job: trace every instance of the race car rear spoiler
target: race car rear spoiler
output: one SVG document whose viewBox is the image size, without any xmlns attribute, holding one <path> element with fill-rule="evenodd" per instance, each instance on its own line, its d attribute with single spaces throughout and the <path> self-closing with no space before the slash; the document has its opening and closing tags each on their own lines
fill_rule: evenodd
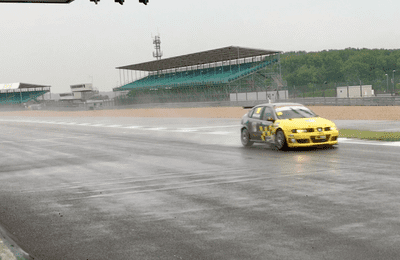
<svg viewBox="0 0 400 260">
<path fill-rule="evenodd" d="M 251 109 L 255 106 L 243 106 L 243 109 Z"/>
</svg>

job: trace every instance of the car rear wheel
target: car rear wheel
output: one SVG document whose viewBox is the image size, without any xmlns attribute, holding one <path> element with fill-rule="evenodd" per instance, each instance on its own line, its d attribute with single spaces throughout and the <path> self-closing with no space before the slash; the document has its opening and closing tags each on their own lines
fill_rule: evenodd
<svg viewBox="0 0 400 260">
<path fill-rule="evenodd" d="M 287 146 L 287 144 L 285 136 L 283 131 L 282 130 L 278 130 L 276 133 L 275 140 L 275 145 L 278 150 L 282 150 L 286 148 Z"/>
<path fill-rule="evenodd" d="M 241 135 L 241 141 L 243 146 L 248 147 L 252 146 L 254 142 L 252 141 L 250 141 L 250 136 L 248 131 L 245 127 L 243 130 L 242 128 Z"/>
</svg>

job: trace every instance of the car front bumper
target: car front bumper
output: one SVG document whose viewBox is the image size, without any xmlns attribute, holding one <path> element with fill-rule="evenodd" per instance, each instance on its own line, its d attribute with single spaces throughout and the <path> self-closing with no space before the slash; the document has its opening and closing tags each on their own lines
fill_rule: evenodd
<svg viewBox="0 0 400 260">
<path fill-rule="evenodd" d="M 334 145 L 338 143 L 338 138 L 339 132 L 336 130 L 332 131 L 317 132 L 303 133 L 291 133 L 286 135 L 286 138 L 288 147 L 306 147 L 310 146 L 327 145 Z"/>
</svg>

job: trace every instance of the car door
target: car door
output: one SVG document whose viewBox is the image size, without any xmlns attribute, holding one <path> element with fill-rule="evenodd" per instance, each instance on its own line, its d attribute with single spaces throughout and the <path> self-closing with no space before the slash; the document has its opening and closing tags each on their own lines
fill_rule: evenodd
<svg viewBox="0 0 400 260">
<path fill-rule="evenodd" d="M 253 112 L 249 119 L 248 129 L 250 134 L 250 138 L 255 141 L 260 141 L 261 139 L 261 133 L 260 128 L 262 120 L 261 119 L 264 108 L 263 106 L 258 106 L 260 107 L 255 107 L 253 110 Z"/>
<path fill-rule="evenodd" d="M 274 115 L 273 110 L 272 108 L 267 106 L 267 107 L 264 108 L 261 118 L 259 128 L 260 133 L 259 133 L 261 142 L 262 141 L 267 141 L 265 142 L 271 141 L 271 129 L 273 122 L 274 121 L 268 121 L 268 119 L 274 119 Z"/>
</svg>

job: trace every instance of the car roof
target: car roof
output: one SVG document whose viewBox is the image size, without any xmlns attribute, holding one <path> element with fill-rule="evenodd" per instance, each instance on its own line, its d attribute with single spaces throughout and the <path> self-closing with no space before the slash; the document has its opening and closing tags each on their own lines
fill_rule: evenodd
<svg viewBox="0 0 400 260">
<path fill-rule="evenodd" d="M 278 106 L 304 106 L 303 104 L 297 103 L 283 102 L 285 103 L 268 103 L 260 104 L 254 107 L 265 106 L 273 107 Z"/>
</svg>

